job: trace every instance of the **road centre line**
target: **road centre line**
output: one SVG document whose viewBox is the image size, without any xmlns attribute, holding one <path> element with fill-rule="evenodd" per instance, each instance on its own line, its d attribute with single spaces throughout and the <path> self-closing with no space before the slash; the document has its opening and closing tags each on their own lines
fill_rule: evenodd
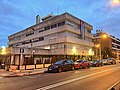
<svg viewBox="0 0 120 90">
<path fill-rule="evenodd" d="M 43 87 L 42 87 L 38 89 L 35 90 L 46 90 L 60 86 L 66 84 L 79 80 L 93 76 L 99 74 L 106 72 L 112 71 L 118 69 L 120 69 L 120 67 L 116 67 L 118 68 L 115 68 L 107 70 L 102 71 L 92 74 L 87 75 L 80 77 L 69 80 L 68 80 L 54 84 Z"/>
</svg>

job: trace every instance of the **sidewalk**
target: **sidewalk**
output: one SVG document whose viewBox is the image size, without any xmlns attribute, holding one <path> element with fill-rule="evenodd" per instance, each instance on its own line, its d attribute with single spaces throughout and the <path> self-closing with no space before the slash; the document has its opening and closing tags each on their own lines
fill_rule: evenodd
<svg viewBox="0 0 120 90">
<path fill-rule="evenodd" d="M 11 64 L 11 70 L 9 71 L 3 70 L 5 69 L 0 69 L 0 77 L 11 77 L 24 76 L 32 75 L 41 74 L 45 72 L 47 72 L 47 67 L 51 64 L 46 64 L 44 69 L 43 67 L 43 64 L 38 64 L 37 66 L 36 64 L 37 69 L 34 69 L 35 67 L 35 65 L 27 65 L 27 70 L 25 70 L 25 66 L 20 66 L 20 70 L 17 70 L 17 66 L 12 66 Z M 39 69 L 38 70 L 38 68 L 39 68 Z"/>
<path fill-rule="evenodd" d="M 16 70 L 12 71 L 0 70 L 0 77 L 12 77 L 25 76 L 32 75 L 41 74 L 45 72 L 47 72 L 47 68 L 43 68 L 41 69 L 28 70 Z"/>
</svg>

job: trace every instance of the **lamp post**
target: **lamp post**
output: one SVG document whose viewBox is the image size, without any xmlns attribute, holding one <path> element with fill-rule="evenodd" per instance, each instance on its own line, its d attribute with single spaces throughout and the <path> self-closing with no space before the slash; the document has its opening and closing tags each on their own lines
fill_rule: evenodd
<svg viewBox="0 0 120 90">
<path fill-rule="evenodd" d="M 100 39 L 99 44 L 96 45 L 96 48 L 99 48 L 100 58 L 101 61 L 102 57 L 102 46 L 101 39 L 105 39 L 109 36 L 107 34 L 103 34 L 98 38 Z"/>
<path fill-rule="evenodd" d="M 95 45 L 96 49 L 96 58 L 98 54 L 98 49 L 100 46 L 100 44 L 97 44 Z"/>
<path fill-rule="evenodd" d="M 33 60 L 33 40 L 31 40 L 31 60 Z"/>
<path fill-rule="evenodd" d="M 36 70 L 36 60 L 34 60 L 34 56 L 35 50 L 32 51 L 33 55 L 32 57 L 34 62 L 35 68 Z"/>
<path fill-rule="evenodd" d="M 101 38 L 100 39 L 100 61 L 102 58 L 102 51 L 101 48 L 102 50 Z"/>
<path fill-rule="evenodd" d="M 4 63 L 2 65 L 4 70 L 5 68 L 5 64 L 6 52 L 6 47 L 4 46 L 2 46 L 1 55 L 5 56 L 4 57 Z"/>
</svg>

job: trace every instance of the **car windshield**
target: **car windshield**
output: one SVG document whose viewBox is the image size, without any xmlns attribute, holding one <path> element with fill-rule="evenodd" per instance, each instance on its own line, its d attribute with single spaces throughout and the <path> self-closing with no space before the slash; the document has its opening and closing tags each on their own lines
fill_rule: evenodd
<svg viewBox="0 0 120 90">
<path fill-rule="evenodd" d="M 92 62 L 100 62 L 100 60 L 95 60 Z"/>
<path fill-rule="evenodd" d="M 107 59 L 103 59 L 102 61 L 107 61 Z"/>
<path fill-rule="evenodd" d="M 62 64 L 64 60 L 59 60 L 61 61 L 58 61 L 54 63 L 55 65 Z"/>
<path fill-rule="evenodd" d="M 112 58 L 108 58 L 108 60 L 114 60 Z"/>
</svg>

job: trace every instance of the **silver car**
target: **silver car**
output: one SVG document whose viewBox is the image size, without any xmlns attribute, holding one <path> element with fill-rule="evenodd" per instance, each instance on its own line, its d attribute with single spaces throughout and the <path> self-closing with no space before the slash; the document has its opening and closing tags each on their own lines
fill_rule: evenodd
<svg viewBox="0 0 120 90">
<path fill-rule="evenodd" d="M 109 60 L 107 59 L 103 59 L 102 61 L 103 65 L 110 65 L 111 64 Z"/>
</svg>

